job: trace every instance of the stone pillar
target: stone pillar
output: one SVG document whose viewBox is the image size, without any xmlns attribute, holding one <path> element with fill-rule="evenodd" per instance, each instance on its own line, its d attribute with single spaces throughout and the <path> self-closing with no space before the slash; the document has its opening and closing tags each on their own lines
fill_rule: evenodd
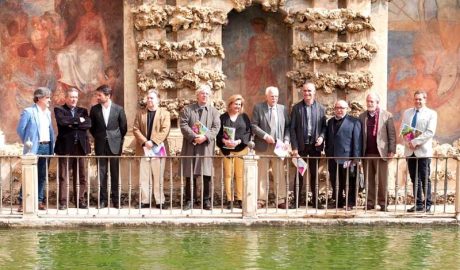
<svg viewBox="0 0 460 270">
<path fill-rule="evenodd" d="M 257 218 L 257 206 L 258 184 L 258 164 L 259 156 L 249 154 L 243 157 L 244 161 L 244 178 L 243 201 L 243 208 L 242 210 L 243 214 L 243 218 Z"/>
<path fill-rule="evenodd" d="M 456 217 L 457 221 L 460 221 L 460 161 L 458 158 L 457 160 L 456 179 L 456 190 L 455 195 L 456 193 L 455 200 L 455 209 Z"/>
<path fill-rule="evenodd" d="M 36 214 L 38 209 L 38 175 L 37 170 L 38 156 L 34 155 L 23 155 L 22 158 L 22 194 L 23 212 L 24 216 L 31 216 Z"/>
</svg>

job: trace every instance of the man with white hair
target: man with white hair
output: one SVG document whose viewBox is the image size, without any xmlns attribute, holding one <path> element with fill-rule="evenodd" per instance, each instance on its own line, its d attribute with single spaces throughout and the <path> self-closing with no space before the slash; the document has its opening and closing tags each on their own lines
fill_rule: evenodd
<svg viewBox="0 0 460 270">
<path fill-rule="evenodd" d="M 283 144 L 286 149 L 290 141 L 290 132 L 289 128 L 290 124 L 287 110 L 284 105 L 278 104 L 279 92 L 278 88 L 271 86 L 265 90 L 266 101 L 258 104 L 254 108 L 253 112 L 252 127 L 255 138 L 255 149 L 258 155 L 274 156 L 275 146 L 277 141 Z M 284 175 L 283 161 L 277 157 L 264 157 L 259 160 L 258 167 L 259 188 L 258 195 L 258 208 L 265 207 L 268 194 L 267 193 L 268 172 L 271 165 L 274 180 L 274 185 L 273 189 L 277 192 L 278 204 L 278 208 L 287 208 L 287 180 Z"/>
<path fill-rule="evenodd" d="M 197 193 L 196 179 L 202 175 L 203 185 L 201 188 L 203 200 L 203 208 L 207 210 L 212 209 L 210 193 L 213 162 L 209 156 L 214 156 L 215 146 L 215 140 L 220 128 L 220 114 L 216 108 L 212 107 L 209 103 L 211 92 L 211 88 L 207 85 L 201 85 L 196 92 L 197 103 L 194 103 L 184 108 L 180 114 L 179 119 L 179 124 L 183 138 L 181 156 L 194 157 L 192 158 L 182 158 L 180 167 L 183 171 L 183 175 L 186 177 L 185 196 L 185 202 L 184 211 L 193 208 L 194 199 L 200 198 Z"/>
<path fill-rule="evenodd" d="M 366 209 L 371 210 L 375 208 L 375 204 L 378 203 L 381 211 L 387 211 L 387 202 L 386 198 L 387 190 L 388 166 L 389 158 L 393 157 L 396 150 L 396 133 L 393 118 L 391 113 L 383 109 L 379 105 L 380 99 L 378 94 L 370 92 L 366 98 L 367 111 L 363 112 L 359 117 L 362 128 L 362 135 L 363 157 L 372 157 L 363 161 L 365 178 L 368 184 L 366 188 L 367 200 Z M 374 157 L 379 157 L 379 159 L 372 158 Z"/>
<path fill-rule="evenodd" d="M 335 116 L 328 120 L 326 132 L 325 147 L 325 152 L 327 157 L 334 157 L 328 160 L 328 167 L 331 183 L 333 190 L 333 197 L 336 201 L 337 207 L 341 208 L 345 206 L 347 211 L 351 210 L 355 205 L 356 197 L 356 177 L 352 177 L 351 171 L 353 168 L 356 172 L 356 167 L 352 168 L 356 163 L 356 159 L 361 157 L 361 125 L 359 120 L 347 114 L 348 104 L 345 100 L 339 100 L 335 103 L 334 110 Z"/>
<path fill-rule="evenodd" d="M 133 133 L 136 139 L 136 155 L 141 156 L 145 155 L 145 150 L 150 151 L 154 148 L 158 148 L 160 145 L 165 143 L 170 130 L 170 113 L 164 108 L 159 108 L 159 97 L 158 92 L 154 89 L 150 89 L 147 95 L 146 108 L 139 109 L 136 115 L 133 127 Z M 139 181 L 141 189 L 140 208 L 150 208 L 151 204 L 151 195 L 154 194 L 155 204 L 156 208 L 167 209 L 168 205 L 164 204 L 165 200 L 163 189 L 163 181 L 165 166 L 165 158 L 151 158 L 147 157 L 140 160 Z"/>
</svg>

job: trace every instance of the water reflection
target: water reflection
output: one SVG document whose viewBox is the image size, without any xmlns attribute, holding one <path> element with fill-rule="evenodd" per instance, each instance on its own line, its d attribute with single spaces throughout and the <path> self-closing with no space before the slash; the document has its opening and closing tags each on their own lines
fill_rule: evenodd
<svg viewBox="0 0 460 270">
<path fill-rule="evenodd" d="M 0 269 L 158 269 L 271 269 L 275 268 L 292 269 L 322 269 L 326 268 L 355 269 L 420 269 L 435 268 L 456 269 L 460 264 L 460 229 L 456 227 L 418 227 L 414 226 L 388 227 L 362 227 L 336 226 L 312 227 L 229 227 L 167 227 L 96 229 L 82 228 L 78 230 L 0 230 Z"/>
</svg>

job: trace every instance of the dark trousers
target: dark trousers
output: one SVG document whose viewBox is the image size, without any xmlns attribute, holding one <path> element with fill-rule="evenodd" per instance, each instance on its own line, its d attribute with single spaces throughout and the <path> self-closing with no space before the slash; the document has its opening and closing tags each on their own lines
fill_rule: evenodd
<svg viewBox="0 0 460 270">
<path fill-rule="evenodd" d="M 309 184 L 310 190 L 312 194 L 312 205 L 315 206 L 320 203 L 317 201 L 317 197 L 319 190 L 319 185 L 317 190 L 316 188 L 319 184 L 317 174 L 317 168 L 319 165 L 319 159 L 314 157 L 321 157 L 321 152 L 317 150 L 314 144 L 305 144 L 304 151 L 299 151 L 299 155 L 308 163 L 308 169 L 303 176 L 307 178 L 309 173 L 309 180 L 310 178 Z M 297 204 L 299 200 L 296 198 L 300 198 L 300 194 L 302 193 L 304 180 L 301 174 L 297 173 L 294 180 L 294 186 L 292 190 L 294 191 L 294 204 L 298 205 Z M 297 187 L 297 180 L 298 182 L 298 190 Z M 308 155 L 310 158 L 306 158 Z"/>
<path fill-rule="evenodd" d="M 343 164 L 338 164 L 335 160 L 331 159 L 328 162 L 328 168 L 330 176 L 331 185 L 333 189 L 333 200 L 337 199 L 337 206 L 340 208 L 345 206 L 346 198 L 348 198 L 348 206 L 355 206 L 356 196 L 356 174 L 357 166 L 354 167 L 355 172 L 353 174 L 351 171 L 351 167 L 347 169 L 343 168 Z M 348 189 L 347 186 L 347 173 L 348 175 Z M 337 173 L 338 175 L 338 182 L 337 179 Z"/>
<path fill-rule="evenodd" d="M 115 156 L 112 158 L 100 158 L 99 161 L 100 190 L 100 201 L 107 203 L 109 197 L 107 184 L 108 174 L 108 167 L 110 164 L 110 174 L 111 194 L 110 198 L 114 205 L 117 205 L 119 201 L 119 191 L 118 193 L 119 185 L 119 160 L 118 155 L 112 153 L 109 147 L 108 142 L 105 142 L 105 147 L 104 156 Z"/>
<path fill-rule="evenodd" d="M 79 158 L 59 157 L 59 202 L 62 205 L 66 205 L 68 198 L 68 188 L 70 185 L 70 178 L 69 174 L 70 170 L 72 171 L 73 187 L 73 198 L 76 205 L 78 197 L 78 202 L 85 202 L 85 194 L 87 190 L 87 186 L 85 164 L 85 158 Z M 79 143 L 74 145 L 74 150 L 72 155 L 78 156 L 85 155 L 82 148 Z M 77 180 L 79 184 L 79 188 L 77 188 Z"/>
<path fill-rule="evenodd" d="M 430 162 L 431 162 L 429 158 L 411 158 L 407 160 L 410 177 L 412 181 L 413 185 L 413 193 L 416 198 L 416 206 L 424 206 L 425 202 L 422 199 L 422 191 L 425 196 L 426 206 L 432 206 L 431 193 L 430 166 Z M 411 157 L 415 157 L 414 153 Z"/>
<path fill-rule="evenodd" d="M 210 200 L 210 192 L 211 176 L 209 176 L 203 175 L 203 184 L 202 188 L 203 196 L 203 201 Z M 185 194 L 185 200 L 188 201 L 192 201 L 192 190 L 191 181 L 190 177 L 186 177 Z M 193 179 L 193 201 L 197 201 L 197 199 L 201 199 L 201 194 L 198 194 L 197 183 L 197 178 L 199 178 L 202 176 L 194 176 Z"/>
</svg>

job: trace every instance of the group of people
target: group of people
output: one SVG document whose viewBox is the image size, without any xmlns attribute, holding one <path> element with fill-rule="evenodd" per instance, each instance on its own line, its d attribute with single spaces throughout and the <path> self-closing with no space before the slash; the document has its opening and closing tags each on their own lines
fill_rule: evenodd
<svg viewBox="0 0 460 270">
<path fill-rule="evenodd" d="M 279 91 L 274 85 L 266 88 L 264 102 L 255 105 L 251 119 L 243 110 L 245 99 L 240 95 L 233 95 L 228 99 L 226 112 L 222 115 L 210 104 L 211 88 L 207 85 L 201 85 L 195 93 L 197 102 L 189 105 L 182 110 L 179 117 L 179 124 L 183 137 L 180 170 L 185 179 L 184 210 L 192 209 L 199 200 L 204 209 L 211 209 L 213 162 L 215 147 L 220 148 L 223 156 L 224 179 L 227 207 L 242 207 L 244 170 L 242 157 L 248 153 L 248 145 L 254 135 L 255 152 L 262 157 L 258 163 L 258 208 L 264 208 L 268 202 L 270 168 L 278 208 L 298 208 L 305 179 L 309 180 L 312 206 L 319 209 L 325 208 L 318 198 L 318 170 L 320 157 L 325 151 L 334 201 L 338 207 L 350 210 L 355 206 L 356 199 L 358 167 L 363 156 L 362 166 L 367 182 L 367 197 L 366 210 L 376 209 L 377 204 L 382 212 L 387 210 L 387 194 L 388 163 L 395 153 L 397 134 L 391 113 L 380 107 L 380 99 L 377 93 L 369 93 L 366 98 L 367 110 L 357 118 L 348 114 L 348 103 L 344 100 L 337 100 L 334 105 L 334 116 L 327 120 L 325 107 L 316 101 L 316 89 L 314 83 L 308 82 L 302 86 L 303 99 L 294 105 L 290 114 L 287 107 L 278 103 Z M 58 132 L 54 149 L 54 134 L 49 109 L 51 92 L 46 88 L 39 88 L 34 93 L 34 105 L 23 111 L 17 130 L 23 142 L 32 141 L 32 149 L 23 151 L 43 155 L 59 154 L 59 209 L 66 209 L 68 203 L 69 169 L 73 172 L 75 205 L 81 208 L 89 207 L 84 197 L 87 191 L 84 159 L 66 156 L 82 156 L 90 153 L 88 129 L 94 138 L 96 156 L 103 156 L 98 161 L 100 184 L 99 207 L 106 207 L 110 201 L 119 207 L 119 159 L 110 157 L 121 155 L 124 137 L 127 131 L 126 115 L 122 107 L 111 102 L 111 88 L 104 84 L 95 90 L 98 104 L 91 108 L 89 115 L 86 109 L 77 106 L 79 90 L 73 89 L 67 90 L 65 104 L 54 109 Z M 146 107 L 137 111 L 133 127 L 133 133 L 136 139 L 136 155 L 142 156 L 139 169 L 140 199 L 139 207 L 148 208 L 152 206 L 152 195 L 157 208 L 168 209 L 163 191 L 163 178 L 166 159 L 148 155 L 150 151 L 156 151 L 165 144 L 170 130 L 170 115 L 167 109 L 159 107 L 159 96 L 156 90 L 152 89 L 147 92 Z M 410 130 L 413 135 L 404 137 L 405 153 L 417 203 L 407 211 L 430 211 L 431 204 L 430 157 L 432 153 L 432 140 L 436 130 L 437 114 L 426 106 L 427 96 L 425 91 L 416 91 L 414 95 L 414 106 L 403 113 L 402 128 Z M 292 157 L 305 159 L 308 166 L 305 174 L 297 173 L 292 190 L 286 177 L 283 160 L 275 152 L 277 148 L 286 151 L 290 148 Z M 46 176 L 46 157 L 40 157 L 38 163 L 39 209 L 44 209 L 44 184 Z M 110 168 L 110 190 L 107 189 L 107 173 Z M 294 191 L 294 200 L 288 200 L 288 190 Z M 200 177 L 202 185 L 200 195 L 196 184 Z"/>
</svg>

